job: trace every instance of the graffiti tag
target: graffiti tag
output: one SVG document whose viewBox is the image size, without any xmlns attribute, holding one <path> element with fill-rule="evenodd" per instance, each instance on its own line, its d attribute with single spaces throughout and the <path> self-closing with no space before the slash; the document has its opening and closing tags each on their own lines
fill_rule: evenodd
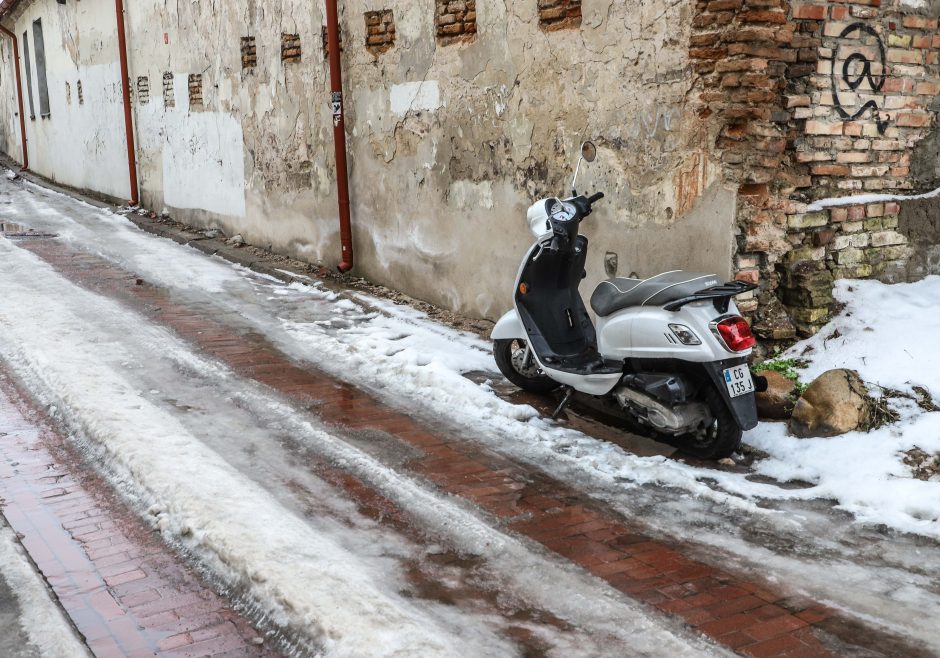
<svg viewBox="0 0 940 658">
<path fill-rule="evenodd" d="M 881 92 L 886 80 L 886 57 L 884 44 L 875 30 L 867 24 L 856 22 L 846 27 L 839 36 L 840 41 L 857 32 L 859 36 L 868 35 L 874 38 L 877 48 L 878 60 L 869 59 L 869 54 L 859 47 L 857 52 L 852 52 L 842 60 L 841 69 L 838 65 L 841 47 L 834 48 L 832 58 L 831 82 L 834 105 L 840 116 L 847 120 L 855 120 L 870 108 L 873 112 L 879 133 L 884 134 L 890 121 L 887 117 L 882 120 L 877 103 L 871 98 L 853 113 L 845 109 L 839 95 L 840 84 L 847 86 L 850 91 L 854 92 L 866 82 L 872 93 Z M 875 63 L 880 67 L 880 74 L 876 75 L 872 68 Z"/>
<path fill-rule="evenodd" d="M 670 132 L 673 128 L 673 123 L 678 113 L 677 107 L 659 107 L 654 110 L 644 109 L 639 111 L 627 127 L 627 134 L 633 139 L 642 138 L 654 138 L 658 132 Z"/>
</svg>

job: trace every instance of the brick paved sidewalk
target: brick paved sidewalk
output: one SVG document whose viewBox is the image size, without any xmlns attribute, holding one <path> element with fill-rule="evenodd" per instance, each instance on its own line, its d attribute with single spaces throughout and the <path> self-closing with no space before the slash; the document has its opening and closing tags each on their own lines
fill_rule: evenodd
<svg viewBox="0 0 940 658">
<path fill-rule="evenodd" d="M 277 656 L 277 652 L 261 644 L 261 635 L 213 591 L 110 492 L 109 486 L 82 466 L 65 439 L 41 420 L 39 416 L 19 394 L 5 374 L 0 373 L 0 509 L 81 635 L 98 658 L 158 656 L 177 657 L 215 656 L 220 657 Z"/>
<path fill-rule="evenodd" d="M 246 335 L 211 318 L 207 310 L 180 305 L 167 291 L 151 285 L 137 285 L 136 276 L 89 254 L 78 252 L 56 241 L 20 242 L 76 283 L 114 297 L 166 326 L 244 376 L 261 382 L 314 409 L 325 422 L 335 425 L 337 433 L 361 429 L 378 430 L 420 451 L 422 456 L 403 466 L 449 493 L 463 497 L 489 513 L 495 522 L 574 562 L 627 595 L 678 618 L 732 650 L 747 656 L 915 656 L 930 655 L 900 638 L 861 625 L 813 601 L 794 598 L 778 588 L 689 557 L 686 547 L 649 538 L 639 527 L 607 507 L 537 471 L 494 454 L 473 442 L 445 435 L 388 406 L 348 383 L 340 382 L 306 364 L 299 365 L 257 335 Z M 350 496 L 359 500 L 375 497 L 365 484 L 338 474 L 332 480 L 345 486 Z"/>
</svg>

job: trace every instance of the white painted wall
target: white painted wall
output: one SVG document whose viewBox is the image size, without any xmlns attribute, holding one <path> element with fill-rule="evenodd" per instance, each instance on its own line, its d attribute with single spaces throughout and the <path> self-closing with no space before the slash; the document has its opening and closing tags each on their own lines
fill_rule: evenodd
<svg viewBox="0 0 940 658">
<path fill-rule="evenodd" d="M 116 37 L 116 22 L 113 3 L 95 1 L 60 4 L 50 0 L 38 0 L 31 3 L 24 3 L 6 23 L 20 38 L 21 70 L 30 164 L 32 170 L 61 184 L 124 199 L 130 194 L 124 118 Z M 42 19 L 51 116 L 44 118 L 40 116 L 36 54 L 33 36 L 33 21 Z M 25 50 L 22 42 L 24 31 L 28 38 L 35 118 L 30 117 L 24 62 Z M 10 75 L 2 80 L 5 103 L 15 102 L 15 82 Z M 79 105 L 78 81 L 82 83 L 84 103 Z M 71 88 L 70 99 L 66 91 L 66 82 Z"/>
<path fill-rule="evenodd" d="M 175 74 L 174 79 L 174 106 L 166 107 L 162 90 L 162 74 L 151 78 L 151 95 L 147 104 L 137 103 L 136 114 L 139 148 L 150 159 L 159 158 L 162 162 L 162 186 L 165 205 L 170 209 L 197 210 L 233 217 L 244 217 L 246 213 L 244 153 L 244 140 L 240 121 L 230 112 L 191 110 L 190 105 L 187 74 Z"/>
</svg>

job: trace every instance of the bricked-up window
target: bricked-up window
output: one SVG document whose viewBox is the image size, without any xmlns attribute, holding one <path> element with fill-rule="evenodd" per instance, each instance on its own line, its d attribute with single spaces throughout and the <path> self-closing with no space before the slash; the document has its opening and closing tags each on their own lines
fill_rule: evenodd
<svg viewBox="0 0 940 658">
<path fill-rule="evenodd" d="M 323 48 L 323 54 L 325 59 L 329 57 L 329 48 L 328 29 L 325 24 L 322 28 L 321 32 Z M 339 38 L 340 52 L 344 52 L 343 43 L 343 38 L 341 30 L 339 33 Z"/>
<path fill-rule="evenodd" d="M 203 79 L 202 74 L 190 74 L 188 78 L 188 84 L 190 104 L 191 108 L 203 108 Z"/>
<path fill-rule="evenodd" d="M 24 64 L 26 77 L 30 115 L 31 120 L 35 120 L 35 112 L 33 94 L 32 76 L 30 62 L 30 51 L 28 37 L 28 32 L 24 31 L 23 35 L 24 55 Z"/>
<path fill-rule="evenodd" d="M 283 62 L 297 62 L 301 61 L 302 55 L 300 35 L 296 34 L 292 34 L 282 33 L 281 38 L 281 58 Z"/>
<path fill-rule="evenodd" d="M 77 93 L 79 105 L 83 105 L 84 101 L 83 86 L 81 80 L 77 80 Z"/>
<path fill-rule="evenodd" d="M 137 96 L 140 104 L 145 105 L 149 103 L 150 88 L 149 85 L 149 77 L 145 76 L 141 76 L 137 78 Z"/>
<path fill-rule="evenodd" d="M 37 81 L 39 94 L 40 114 L 43 118 L 48 118 L 51 114 L 49 98 L 43 30 L 41 20 L 39 18 L 33 22 L 33 33 L 36 63 Z"/>
<path fill-rule="evenodd" d="M 175 107 L 174 75 L 170 72 L 163 73 L 163 96 L 165 108 L 171 108 Z"/>
<path fill-rule="evenodd" d="M 366 34 L 366 47 L 372 54 L 376 56 L 387 51 L 394 45 L 396 32 L 393 10 L 388 9 L 377 11 L 365 12 Z"/>
<path fill-rule="evenodd" d="M 548 31 L 580 27 L 582 20 L 581 0 L 538 0 L 539 25 L 543 30 Z"/>
<path fill-rule="evenodd" d="M 436 15 L 437 37 L 439 42 L 445 45 L 456 42 L 471 40 L 475 35 L 477 30 L 476 19 L 475 0 L 436 0 Z"/>
<path fill-rule="evenodd" d="M 256 38 L 252 36 L 241 37 L 241 59 L 243 69 L 253 69 L 257 64 L 257 57 Z"/>
<path fill-rule="evenodd" d="M 70 83 L 66 81 L 65 83 L 66 99 L 67 104 L 70 105 L 71 103 L 71 87 Z"/>
</svg>

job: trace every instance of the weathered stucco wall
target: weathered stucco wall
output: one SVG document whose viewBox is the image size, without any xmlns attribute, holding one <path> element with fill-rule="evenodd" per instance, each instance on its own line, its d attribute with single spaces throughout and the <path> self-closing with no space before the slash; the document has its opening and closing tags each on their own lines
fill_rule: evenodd
<svg viewBox="0 0 940 658">
<path fill-rule="evenodd" d="M 20 4 L 4 22 L 18 36 L 22 68 L 26 50 L 23 35 L 26 31 L 29 51 L 34 112 L 31 117 L 25 69 L 21 68 L 27 137 L 31 169 L 59 183 L 125 199 L 129 193 L 126 150 L 113 2 L 71 2 L 64 4 L 39 1 Z M 6 57 L 0 82 L 3 88 L 2 105 L 6 152 L 20 160 L 20 142 L 12 54 L 4 47 Z M 44 38 L 50 115 L 41 116 L 33 23 L 40 19 Z"/>
<path fill-rule="evenodd" d="M 523 221 L 526 207 L 541 195 L 564 193 L 581 138 L 592 137 L 600 145 L 600 161 L 584 171 L 580 187 L 609 194 L 585 227 L 593 245 L 587 285 L 612 271 L 645 275 L 672 268 L 705 269 L 757 283 L 761 290 L 739 301 L 768 341 L 814 331 L 832 310 L 831 281 L 841 277 L 909 278 L 937 271 L 935 231 L 920 226 L 936 203 L 905 207 L 902 200 L 862 198 L 820 210 L 812 202 L 838 195 L 927 191 L 939 180 L 937 122 L 940 74 L 937 0 L 861 0 L 788 2 L 784 0 L 688 0 L 630 5 L 609 0 L 352 0 L 340 3 L 357 273 L 432 302 L 492 319 L 508 306 L 513 275 L 530 238 Z M 302 0 L 168 3 L 140 0 L 128 6 L 131 79 L 143 204 L 299 258 L 335 266 L 339 253 L 323 6 Z M 47 36 L 53 117 L 29 122 L 33 168 L 62 182 L 118 196 L 126 194 L 111 0 L 67 2 L 31 0 L 5 19 L 20 34 L 42 15 Z M 0 75 L 5 149 L 15 152 L 15 96 L 8 49 Z M 85 83 L 84 105 L 75 101 L 78 77 Z"/>
<path fill-rule="evenodd" d="M 459 2 L 438 12 L 436 1 L 354 0 L 340 3 L 357 273 L 455 310 L 495 319 L 507 306 L 518 261 L 531 240 L 524 222 L 525 210 L 538 196 L 565 193 L 580 140 L 590 137 L 600 144 L 600 161 L 583 172 L 580 187 L 609 194 L 585 228 L 593 247 L 587 282 L 603 279 L 605 252 L 616 254 L 620 274 L 650 275 L 662 269 L 691 268 L 731 273 L 736 192 L 723 186 L 699 118 L 690 112 L 689 93 L 693 83 L 687 48 L 694 6 L 689 2 L 652 2 L 633 6 L 611 0 L 579 3 L 530 0 Z M 301 0 L 176 3 L 142 0 L 127 5 L 130 60 L 143 204 L 158 210 L 167 207 L 176 218 L 241 234 L 248 242 L 334 266 L 339 254 L 327 64 L 323 44 L 324 7 Z M 78 60 L 116 66 L 117 54 L 94 46 L 97 41 L 113 49 L 113 4 L 108 0 L 85 0 L 59 8 L 53 0 L 35 0 L 28 12 L 102 15 L 97 27 L 78 21 L 78 37 L 59 45 L 50 23 L 47 50 L 70 45 Z M 127 190 L 92 179 L 65 178 L 41 164 L 51 145 L 36 140 L 37 170 L 74 185 L 123 196 Z M 369 35 L 367 11 L 388 19 L 394 30 Z M 109 157 L 125 148 L 115 123 L 106 140 Z M 94 99 L 106 115 L 121 111 L 120 97 Z M 96 130 L 73 123 L 62 129 L 85 138 Z M 447 13 L 459 9 L 460 27 L 456 32 Z M 11 87 L 2 79 L 5 103 L 12 98 Z M 123 183 L 125 170 L 108 175 Z"/>
</svg>

